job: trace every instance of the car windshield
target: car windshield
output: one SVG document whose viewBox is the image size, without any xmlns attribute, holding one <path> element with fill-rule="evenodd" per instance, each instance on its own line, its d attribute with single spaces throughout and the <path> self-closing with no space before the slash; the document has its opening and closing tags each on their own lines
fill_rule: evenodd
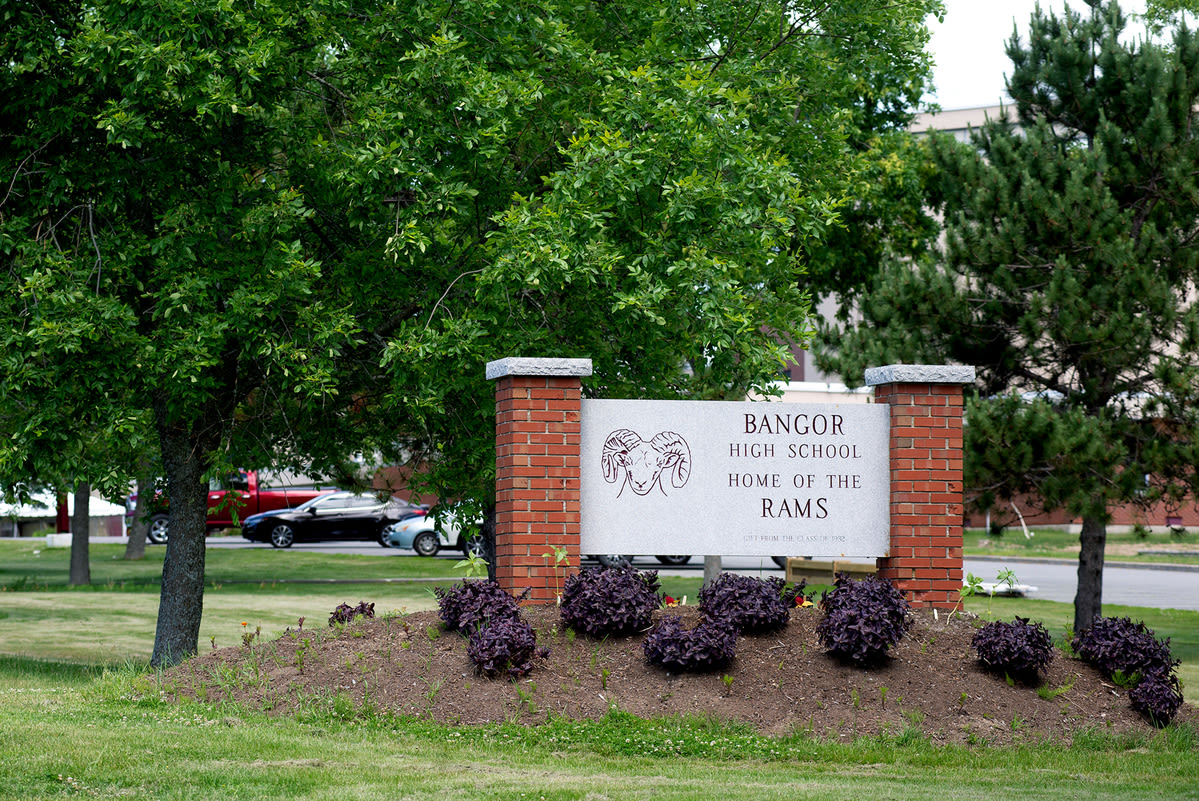
<svg viewBox="0 0 1199 801">
<path fill-rule="evenodd" d="M 315 497 L 304 502 L 295 508 L 295 510 L 305 510 L 316 504 L 318 502 L 330 496 L 328 494 Z"/>
<path fill-rule="evenodd" d="M 217 478 L 212 480 L 210 489 L 217 491 L 231 490 L 244 491 L 248 491 L 249 487 L 249 479 L 248 474 L 244 471 L 237 471 Z"/>
</svg>

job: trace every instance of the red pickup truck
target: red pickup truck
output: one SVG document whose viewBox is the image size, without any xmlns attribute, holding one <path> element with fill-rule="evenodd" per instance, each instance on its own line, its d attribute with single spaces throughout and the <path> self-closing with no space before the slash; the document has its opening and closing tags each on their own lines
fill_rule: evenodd
<svg viewBox="0 0 1199 801">
<path fill-rule="evenodd" d="M 239 471 L 222 482 L 214 481 L 209 496 L 207 526 L 208 532 L 236 526 L 234 512 L 238 521 L 252 514 L 297 506 L 317 496 L 330 492 L 333 488 L 323 488 L 313 485 L 268 487 L 260 483 L 260 474 L 255 471 Z M 151 515 L 147 538 L 150 543 L 163 544 L 167 541 L 169 518 L 165 504 L 158 504 L 159 508 Z M 226 500 L 226 494 L 233 494 L 232 500 Z"/>
</svg>

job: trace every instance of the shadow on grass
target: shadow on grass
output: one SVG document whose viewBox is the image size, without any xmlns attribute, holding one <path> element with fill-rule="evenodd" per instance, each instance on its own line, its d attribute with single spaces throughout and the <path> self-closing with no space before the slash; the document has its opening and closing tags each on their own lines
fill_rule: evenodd
<svg viewBox="0 0 1199 801">
<path fill-rule="evenodd" d="M 32 683 L 42 683 L 63 686 L 77 686 L 86 684 L 101 676 L 105 669 L 114 666 L 91 663 L 79 663 L 22 656 L 0 655 L 0 685 L 11 686 Z"/>
</svg>

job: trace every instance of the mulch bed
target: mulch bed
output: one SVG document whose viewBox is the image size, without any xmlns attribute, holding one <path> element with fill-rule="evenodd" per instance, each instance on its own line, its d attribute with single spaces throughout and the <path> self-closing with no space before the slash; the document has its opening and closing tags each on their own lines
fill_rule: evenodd
<svg viewBox="0 0 1199 801">
<path fill-rule="evenodd" d="M 1040 741 L 1068 743 L 1077 731 L 1098 729 L 1114 733 L 1151 731 L 1148 722 L 1131 708 L 1126 693 L 1088 665 L 1057 653 L 1042 683 L 1057 694 L 1038 694 L 1036 687 L 1014 684 L 981 668 L 970 645 L 978 622 L 968 616 L 916 611 L 914 625 L 884 664 L 864 670 L 825 655 L 814 632 L 822 614 L 815 608 L 793 610 L 790 625 L 776 633 L 738 638 L 736 659 L 727 669 L 709 674 L 672 675 L 645 662 L 639 636 L 595 640 L 564 630 L 555 607 L 528 607 L 522 611 L 551 655 L 520 680 L 492 679 L 477 675 L 466 654 L 466 638 L 443 630 L 435 610 L 384 619 L 360 619 L 337 634 L 331 628 L 292 630 L 276 641 L 211 651 L 175 667 L 163 682 L 180 694 L 215 701 L 229 699 L 282 716 L 308 704 L 341 694 L 355 703 L 452 725 L 465 725 L 507 721 L 535 725 L 555 716 L 579 719 L 600 717 L 613 707 L 646 718 L 695 714 L 748 723 L 769 736 L 803 731 L 832 739 L 900 732 L 915 725 L 936 742 L 1003 744 Z M 1175 720 L 1199 724 L 1199 710 L 1186 704 Z M 693 624 L 699 614 L 695 606 L 668 610 Z"/>
</svg>

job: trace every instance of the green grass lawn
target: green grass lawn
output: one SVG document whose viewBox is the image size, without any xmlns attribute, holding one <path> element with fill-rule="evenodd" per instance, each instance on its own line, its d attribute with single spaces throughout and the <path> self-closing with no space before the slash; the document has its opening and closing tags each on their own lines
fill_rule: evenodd
<svg viewBox="0 0 1199 801">
<path fill-rule="evenodd" d="M 1048 746 L 1012 748 L 937 747 L 919 736 L 878 737 L 840 744 L 800 735 L 765 738 L 745 728 L 698 719 L 644 722 L 616 712 L 594 722 L 555 721 L 535 729 L 516 725 L 449 727 L 380 716 L 353 717 L 317 707 L 299 718 L 275 719 L 242 709 L 168 704 L 130 694 L 131 682 L 112 675 L 85 685 L 0 690 L 0 798 L 29 800 L 74 797 L 157 799 L 366 799 L 565 799 L 770 800 L 783 798 L 860 799 L 992 798 L 1091 799 L 1192 798 L 1199 759 L 1194 732 L 1178 731 L 1121 741 L 1094 734 L 1072 749 Z"/>
<path fill-rule="evenodd" d="M 1026 538 L 1019 527 L 1005 529 L 999 537 L 980 529 L 967 529 L 964 534 L 964 548 L 966 556 L 1006 556 L 1077 559 L 1079 544 L 1078 534 L 1059 529 L 1032 527 L 1033 537 Z M 1174 563 L 1199 565 L 1199 552 L 1185 554 L 1182 546 L 1193 546 L 1199 542 L 1199 533 L 1187 532 L 1176 534 L 1159 533 L 1142 536 L 1132 532 L 1119 533 L 1108 532 L 1106 542 L 1106 559 L 1112 561 L 1156 563 Z M 1171 552 L 1169 553 L 1139 553 L 1143 552 Z"/>
<path fill-rule="evenodd" d="M 352 554 L 328 554 L 267 548 L 226 549 L 209 547 L 206 556 L 205 582 L 210 587 L 230 583 L 265 584 L 317 580 L 408 579 L 453 578 L 453 561 L 405 555 L 379 547 L 379 556 Z M 61 589 L 67 586 L 70 552 L 69 548 L 47 548 L 42 538 L 0 540 L 0 589 Z M 165 546 L 148 546 L 144 560 L 131 561 L 123 559 L 125 545 L 92 543 L 89 547 L 92 589 L 105 591 L 142 590 L 147 585 L 160 586 Z"/>
<path fill-rule="evenodd" d="M 91 545 L 91 587 L 68 588 L 69 549 L 47 549 L 39 540 L 0 540 L 0 654 L 109 665 L 148 660 L 152 650 L 159 600 L 164 547 L 148 548 L 145 560 L 124 561 L 124 545 Z M 378 613 L 403 610 L 413 611 L 435 607 L 434 586 L 459 580 L 452 561 L 400 555 L 380 550 L 380 555 L 323 554 L 265 549 L 211 549 L 207 550 L 204 611 L 200 635 L 201 647 L 236 645 L 244 631 L 260 631 L 263 637 L 276 638 L 288 627 L 297 627 L 299 618 L 323 623 L 340 603 L 375 602 Z"/>
<path fill-rule="evenodd" d="M 1199 797 L 1199 732 L 1183 727 L 1121 740 L 1096 731 L 1081 738 L 1073 748 L 1035 744 L 1012 748 L 940 746 L 913 732 L 836 743 L 804 734 L 766 738 L 746 728 L 702 719 L 643 721 L 617 712 L 591 723 L 560 720 L 533 729 L 517 725 L 453 727 L 316 703 L 297 718 L 279 719 L 238 707 L 166 703 L 141 676 L 152 645 L 162 549 L 151 549 L 144 563 L 123 563 L 119 546 L 93 547 L 93 589 L 66 589 L 67 553 L 4 540 L 0 546 L 0 678 L 0 800 L 74 797 L 169 799 L 521 799 L 772 799 L 815 796 L 824 799 L 986 798 L 1107 799 Z M 379 611 L 433 607 L 430 579 L 458 580 L 450 561 L 397 556 L 335 556 L 261 550 L 210 550 L 201 648 L 237 644 L 245 627 L 273 637 L 303 616 L 321 625 L 338 602 L 373 601 Z M 1108 613 L 1131 614 L 1167 636 L 1199 686 L 1199 613 L 1109 608 Z M 1069 605 L 1023 599 L 971 599 L 968 609 L 989 617 L 1029 616 L 1044 621 L 1058 636 L 1072 616 Z M 665 591 L 693 602 L 701 579 L 662 577 Z M 291 581 L 326 578 L 393 578 L 391 583 L 295 584 Z"/>
</svg>

